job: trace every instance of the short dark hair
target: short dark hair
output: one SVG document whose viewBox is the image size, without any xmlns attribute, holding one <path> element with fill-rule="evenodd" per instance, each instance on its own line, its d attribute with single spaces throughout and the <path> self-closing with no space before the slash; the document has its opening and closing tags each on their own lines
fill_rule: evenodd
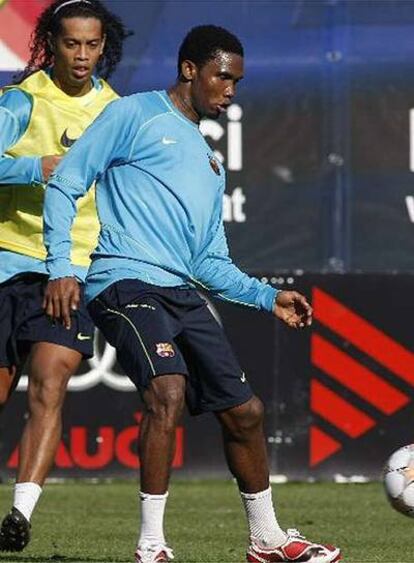
<svg viewBox="0 0 414 563">
<path fill-rule="evenodd" d="M 181 65 L 184 60 L 190 60 L 200 68 L 210 60 L 214 59 L 219 51 L 227 52 L 237 54 L 243 57 L 244 53 L 242 45 L 239 39 L 233 34 L 227 30 L 221 27 L 213 25 L 201 25 L 191 29 L 184 39 L 179 49 L 178 60 L 178 77 L 181 73 Z"/>
<path fill-rule="evenodd" d="M 49 32 L 53 38 L 57 37 L 62 30 L 62 19 L 76 17 L 95 18 L 101 21 L 103 32 L 106 36 L 106 40 L 103 53 L 97 65 L 97 73 L 104 78 L 109 77 L 115 69 L 122 57 L 123 45 L 124 40 L 133 33 L 126 29 L 119 17 L 109 11 L 100 0 L 56 0 L 42 12 L 38 19 L 37 24 L 31 38 L 30 48 L 31 56 L 25 69 L 15 78 L 18 83 L 35 71 L 45 69 L 53 63 L 53 54 L 49 42 Z"/>
</svg>

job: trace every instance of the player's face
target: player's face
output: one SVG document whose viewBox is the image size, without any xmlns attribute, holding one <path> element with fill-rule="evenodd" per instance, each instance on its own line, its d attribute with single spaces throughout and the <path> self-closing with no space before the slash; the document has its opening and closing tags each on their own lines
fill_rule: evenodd
<svg viewBox="0 0 414 563">
<path fill-rule="evenodd" d="M 51 40 L 54 53 L 54 59 L 53 78 L 57 85 L 70 95 L 81 95 L 91 89 L 91 77 L 100 57 L 103 52 L 105 40 L 100 20 L 93 17 L 73 17 L 61 19 L 61 32 L 55 39 Z"/>
<path fill-rule="evenodd" d="M 194 77 L 191 84 L 191 97 L 193 106 L 200 118 L 205 117 L 216 119 L 226 111 L 236 93 L 236 86 L 243 77 L 243 58 L 237 54 L 219 51 L 215 58 L 209 61 L 200 68 L 196 68 Z"/>
</svg>

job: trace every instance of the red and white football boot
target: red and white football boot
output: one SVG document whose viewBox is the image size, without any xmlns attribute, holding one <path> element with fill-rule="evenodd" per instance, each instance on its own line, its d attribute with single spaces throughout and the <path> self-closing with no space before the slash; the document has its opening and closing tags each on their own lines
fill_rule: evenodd
<svg viewBox="0 0 414 563">
<path fill-rule="evenodd" d="M 341 554 L 340 549 L 330 545 L 324 545 L 311 542 L 307 540 L 295 529 L 288 529 L 287 532 L 288 537 L 285 543 L 276 548 L 268 549 L 259 547 L 253 540 L 248 549 L 246 557 L 249 563 L 281 563 L 285 562 L 306 563 L 335 563 L 341 560 Z"/>
</svg>

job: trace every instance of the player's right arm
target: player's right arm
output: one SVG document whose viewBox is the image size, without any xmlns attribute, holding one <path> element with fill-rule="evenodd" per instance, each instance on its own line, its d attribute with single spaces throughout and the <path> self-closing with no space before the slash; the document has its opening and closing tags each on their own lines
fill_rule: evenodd
<svg viewBox="0 0 414 563">
<path fill-rule="evenodd" d="M 60 161 L 61 157 L 56 155 L 49 155 L 42 157 L 31 155 L 13 158 L 6 155 L 6 151 L 18 142 L 25 133 L 29 125 L 32 109 L 32 97 L 17 89 L 12 89 L 6 91 L 0 98 L 0 185 L 25 185 L 42 183 L 47 180 L 51 173 Z"/>
<path fill-rule="evenodd" d="M 195 281 L 218 297 L 225 300 L 242 305 L 251 306 L 271 313 L 293 328 L 303 328 L 310 325 L 312 321 L 312 308 L 304 296 L 295 291 L 278 290 L 241 271 L 231 260 L 229 253 L 222 215 L 222 198 L 224 183 L 212 217 L 210 233 L 211 238 L 207 246 L 194 263 Z"/>
<path fill-rule="evenodd" d="M 48 253 L 46 263 L 50 275 L 43 305 L 48 315 L 63 322 L 64 326 L 70 329 L 70 312 L 77 309 L 79 301 L 79 287 L 74 276 L 70 260 L 71 243 L 70 230 L 76 214 L 76 200 L 85 194 L 94 182 L 99 180 L 111 166 L 122 164 L 128 160 L 137 130 L 136 115 L 132 114 L 128 97 L 110 103 L 72 147 L 50 178 L 46 190 L 44 208 L 44 242 Z"/>
</svg>

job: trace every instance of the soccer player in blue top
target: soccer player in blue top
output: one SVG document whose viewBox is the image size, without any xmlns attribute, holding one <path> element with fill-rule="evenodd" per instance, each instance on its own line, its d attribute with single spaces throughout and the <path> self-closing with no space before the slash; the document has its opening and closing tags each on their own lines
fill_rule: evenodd
<svg viewBox="0 0 414 563">
<path fill-rule="evenodd" d="M 263 404 L 253 393 L 222 330 L 195 289 L 200 287 L 227 301 L 270 312 L 295 329 L 311 324 L 312 309 L 304 297 L 295 291 L 278 291 L 241 272 L 230 260 L 221 216 L 226 173 L 198 129 L 201 117 L 216 119 L 227 109 L 243 76 L 243 49 L 238 39 L 222 27 L 200 26 L 192 29 L 181 44 L 178 60 L 178 82 L 168 90 L 139 93 L 110 104 L 76 144 L 51 176 L 46 193 L 44 212 L 44 232 L 50 278 L 45 297 L 46 312 L 70 327 L 72 310 L 76 309 L 79 291 L 70 261 L 70 228 L 76 213 L 76 203 L 95 179 L 100 233 L 86 281 L 86 297 L 91 317 L 110 343 L 117 348 L 119 363 L 140 390 L 145 406 L 140 438 L 141 480 L 141 528 L 135 556 L 137 563 L 154 563 L 172 560 L 172 552 L 165 542 L 163 522 L 174 443 L 175 429 L 185 403 L 193 414 L 213 412 L 221 425 L 227 462 L 238 484 L 248 520 L 250 540 L 247 556 L 248 562 L 285 561 L 331 562 L 340 560 L 340 549 L 307 541 L 295 530 L 282 531 L 277 521 L 272 502 L 263 425 Z"/>
</svg>

